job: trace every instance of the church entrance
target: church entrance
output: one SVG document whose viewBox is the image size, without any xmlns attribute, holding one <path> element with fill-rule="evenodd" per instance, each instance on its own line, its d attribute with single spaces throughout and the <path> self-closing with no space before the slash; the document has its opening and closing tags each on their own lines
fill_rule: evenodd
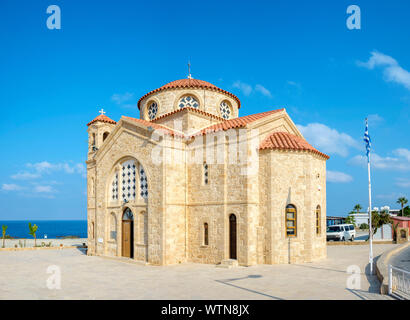
<svg viewBox="0 0 410 320">
<path fill-rule="evenodd" d="M 133 222 L 133 216 L 132 211 L 128 208 L 126 208 L 123 215 L 122 220 L 122 256 L 130 258 L 133 258 L 134 253 L 133 250 L 134 245 Z"/>
<path fill-rule="evenodd" d="M 232 259 L 237 259 L 237 229 L 236 216 L 232 213 L 229 217 L 229 243 L 230 241 L 229 248 L 229 258 Z"/>
</svg>

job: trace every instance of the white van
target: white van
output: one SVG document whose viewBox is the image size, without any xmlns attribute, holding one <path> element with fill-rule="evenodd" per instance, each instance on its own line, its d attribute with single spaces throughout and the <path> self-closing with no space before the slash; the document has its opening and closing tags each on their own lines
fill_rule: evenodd
<svg viewBox="0 0 410 320">
<path fill-rule="evenodd" d="M 328 226 L 326 236 L 327 234 L 327 241 L 333 240 L 334 241 L 344 241 L 349 240 L 354 241 L 355 235 L 356 237 L 356 232 L 353 224 L 339 224 L 341 225 L 336 225 Z"/>
</svg>

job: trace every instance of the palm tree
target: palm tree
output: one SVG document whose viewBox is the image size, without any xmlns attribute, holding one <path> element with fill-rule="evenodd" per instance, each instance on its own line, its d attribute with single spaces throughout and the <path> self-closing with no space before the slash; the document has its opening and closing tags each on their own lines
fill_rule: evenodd
<svg viewBox="0 0 410 320">
<path fill-rule="evenodd" d="M 3 240 L 2 247 L 5 248 L 5 241 L 6 231 L 8 227 L 9 226 L 3 225 L 2 226 L 2 236 Z"/>
<path fill-rule="evenodd" d="M 358 211 L 356 212 L 359 213 L 362 208 L 360 204 L 356 204 L 354 207 L 354 210 Z"/>
<path fill-rule="evenodd" d="M 397 203 L 401 204 L 402 212 L 401 216 L 404 216 L 404 205 L 408 203 L 408 200 L 404 197 L 400 197 L 397 201 Z"/>
<path fill-rule="evenodd" d="M 34 238 L 34 247 L 36 247 L 36 232 L 38 228 L 38 227 L 35 223 L 32 227 L 31 223 L 29 223 L 29 234 L 33 236 Z"/>
</svg>

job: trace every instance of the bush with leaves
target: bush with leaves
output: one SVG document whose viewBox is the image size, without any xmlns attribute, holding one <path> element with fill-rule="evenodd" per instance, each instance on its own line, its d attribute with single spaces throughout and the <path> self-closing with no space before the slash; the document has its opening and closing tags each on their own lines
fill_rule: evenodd
<svg viewBox="0 0 410 320">
<path fill-rule="evenodd" d="M 369 225 L 365 223 L 361 223 L 363 224 L 360 224 L 359 228 L 362 230 L 364 230 L 369 229 Z"/>
</svg>

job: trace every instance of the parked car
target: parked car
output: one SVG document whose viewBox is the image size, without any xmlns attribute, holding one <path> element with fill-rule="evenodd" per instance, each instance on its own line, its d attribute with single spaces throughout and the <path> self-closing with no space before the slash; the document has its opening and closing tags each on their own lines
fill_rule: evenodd
<svg viewBox="0 0 410 320">
<path fill-rule="evenodd" d="M 353 224 L 341 224 L 339 225 L 333 225 L 328 227 L 326 235 L 327 235 L 327 241 L 333 240 L 334 241 L 344 241 L 349 240 L 354 241 L 355 235 L 356 237 L 356 232 Z"/>
</svg>

